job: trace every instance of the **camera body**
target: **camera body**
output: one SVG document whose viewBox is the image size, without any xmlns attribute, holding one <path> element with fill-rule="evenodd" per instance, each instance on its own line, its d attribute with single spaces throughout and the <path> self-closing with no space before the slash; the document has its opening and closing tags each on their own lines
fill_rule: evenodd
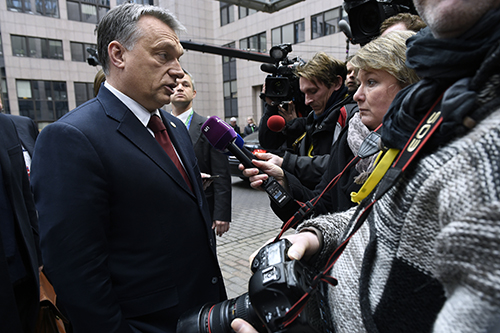
<svg viewBox="0 0 500 333">
<path fill-rule="evenodd" d="M 345 0 L 343 6 L 348 15 L 350 29 L 352 37 L 350 41 L 354 44 L 364 45 L 380 35 L 380 26 L 385 19 L 400 13 L 406 13 L 417 14 L 417 13 L 411 0 Z"/>
<path fill-rule="evenodd" d="M 317 272 L 297 260 L 290 260 L 286 254 L 291 244 L 288 240 L 284 239 L 267 245 L 260 250 L 252 263 L 253 275 L 250 279 L 248 292 L 236 298 L 213 305 L 205 305 L 200 309 L 194 309 L 184 314 L 179 320 L 177 327 L 177 333 L 207 332 L 218 333 L 229 333 L 233 332 L 229 324 L 236 318 L 242 318 L 254 326 L 258 332 L 293 333 L 311 332 L 320 333 L 329 333 L 333 332 L 327 296 L 327 286 L 323 283 L 319 283 L 302 312 L 289 326 L 284 327 L 284 318 L 289 309 L 310 289 L 311 283 Z"/>
<path fill-rule="evenodd" d="M 271 57 L 275 60 L 275 65 L 266 64 L 261 66 L 261 70 L 272 74 L 266 77 L 265 84 L 265 92 L 261 96 L 262 99 L 269 98 L 276 104 L 283 104 L 290 101 L 294 101 L 296 105 L 304 104 L 305 100 L 304 94 L 300 91 L 299 84 L 299 77 L 295 74 L 294 69 L 298 66 L 305 63 L 303 60 L 297 57 L 291 59 L 287 57 L 288 53 L 292 51 L 291 44 L 280 44 L 271 48 L 270 53 Z"/>
</svg>

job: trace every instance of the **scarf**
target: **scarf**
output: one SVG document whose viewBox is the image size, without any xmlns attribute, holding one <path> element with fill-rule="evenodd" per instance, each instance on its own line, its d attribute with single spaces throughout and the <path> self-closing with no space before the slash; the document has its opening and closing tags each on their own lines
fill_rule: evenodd
<svg viewBox="0 0 500 333">
<path fill-rule="evenodd" d="M 358 111 L 351 118 L 349 122 L 347 138 L 348 145 L 354 156 L 358 154 L 359 149 L 361 145 L 365 139 L 371 132 L 362 122 Z M 369 157 L 362 159 L 357 163 L 355 167 L 359 174 L 355 179 L 355 184 L 363 184 L 371 173 L 373 169 L 373 164 L 378 154 L 376 154 Z"/>
<path fill-rule="evenodd" d="M 453 138 L 463 134 L 477 122 L 486 116 L 491 110 L 491 104 L 498 104 L 498 79 L 495 74 L 500 73 L 500 10 L 494 10 L 487 13 L 468 31 L 458 38 L 446 39 L 436 39 L 428 28 L 423 29 L 416 35 L 408 39 L 407 44 L 406 65 L 415 70 L 422 80 L 402 90 L 397 94 L 383 120 L 383 125 L 381 133 L 383 142 L 386 147 L 402 149 L 423 117 L 442 93 L 443 97 L 440 107 L 443 122 L 431 139 L 430 146 L 436 147 L 448 142 Z M 495 90 L 490 97 L 485 99 L 483 95 L 486 88 Z"/>
</svg>

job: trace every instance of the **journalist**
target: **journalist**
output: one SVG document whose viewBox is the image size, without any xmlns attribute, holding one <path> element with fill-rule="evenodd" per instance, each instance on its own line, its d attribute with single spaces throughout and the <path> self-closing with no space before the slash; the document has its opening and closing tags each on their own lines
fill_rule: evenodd
<svg viewBox="0 0 500 333">
<path fill-rule="evenodd" d="M 328 167 L 328 155 L 334 142 L 338 139 L 341 131 L 346 125 L 349 119 L 357 110 L 357 105 L 352 99 L 345 84 L 347 69 L 345 63 L 328 55 L 323 52 L 319 52 L 306 63 L 296 68 L 296 74 L 299 78 L 300 91 L 305 94 L 305 104 L 313 109 L 306 118 L 295 118 L 292 123 L 286 125 L 284 130 L 280 134 L 267 129 L 267 119 L 275 112 L 268 106 L 262 119 L 259 134 L 260 143 L 264 147 L 278 147 L 286 140 L 289 133 L 288 127 L 293 128 L 294 140 L 291 149 L 287 150 L 281 162 L 281 167 L 297 176 L 306 187 L 313 189 L 317 184 Z"/>
<path fill-rule="evenodd" d="M 400 91 L 383 120 L 381 143 L 388 152 L 396 152 L 395 167 L 390 167 L 378 185 L 356 210 L 352 219 L 349 212 L 326 215 L 305 222 L 298 233 L 291 238 L 294 244 L 288 252 L 293 260 L 315 255 L 320 266 L 345 237 L 344 231 L 360 218 L 367 217 L 329 273 L 339 280 L 339 285 L 330 289 L 330 306 L 336 332 L 430 332 L 487 332 L 494 328 L 500 312 L 500 257 L 496 254 L 500 246 L 500 169 L 500 79 L 500 0 L 485 0 L 477 2 L 432 0 L 414 0 L 417 11 L 428 26 L 408 40 L 407 63 L 423 80 Z M 256 332 L 240 320 L 235 320 L 232 327 L 239 333 Z"/>
</svg>

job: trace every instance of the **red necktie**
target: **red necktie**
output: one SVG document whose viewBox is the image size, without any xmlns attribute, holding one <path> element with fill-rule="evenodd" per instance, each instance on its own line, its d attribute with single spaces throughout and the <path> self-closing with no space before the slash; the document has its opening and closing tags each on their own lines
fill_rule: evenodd
<svg viewBox="0 0 500 333">
<path fill-rule="evenodd" d="M 152 115 L 147 126 L 152 130 L 155 135 L 155 138 L 165 151 L 176 166 L 179 171 L 189 187 L 192 192 L 190 181 L 175 151 L 172 143 L 170 139 L 167 131 L 160 117 L 156 115 Z"/>
</svg>

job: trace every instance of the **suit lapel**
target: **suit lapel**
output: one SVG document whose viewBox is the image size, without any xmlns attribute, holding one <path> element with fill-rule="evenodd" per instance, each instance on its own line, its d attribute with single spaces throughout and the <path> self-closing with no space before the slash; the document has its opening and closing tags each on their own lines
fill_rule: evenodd
<svg viewBox="0 0 500 333">
<path fill-rule="evenodd" d="M 147 129 L 127 107 L 110 92 L 105 87 L 101 87 L 98 97 L 104 107 L 106 114 L 118 122 L 117 130 L 129 140 L 141 151 L 145 154 L 152 160 L 180 186 L 189 193 L 192 193 L 180 174 L 177 168 L 162 148 L 156 141 Z M 188 173 L 190 178 L 193 176 Z"/>
</svg>

